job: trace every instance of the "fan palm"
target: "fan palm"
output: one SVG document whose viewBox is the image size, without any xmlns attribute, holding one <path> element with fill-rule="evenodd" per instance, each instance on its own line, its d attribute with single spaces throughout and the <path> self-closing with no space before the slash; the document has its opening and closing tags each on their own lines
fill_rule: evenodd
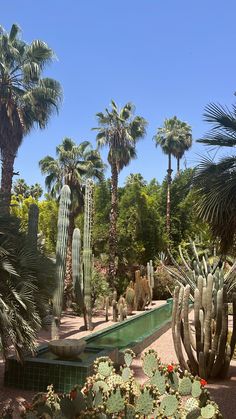
<svg viewBox="0 0 236 419">
<path fill-rule="evenodd" d="M 204 158 L 197 168 L 194 180 L 194 184 L 199 194 L 198 208 L 200 217 L 209 224 L 212 230 L 213 236 L 220 239 L 221 249 L 223 253 L 227 252 L 233 244 L 236 230 L 236 155 L 221 158 L 217 163 L 209 158 Z M 229 147 L 231 148 L 236 146 L 236 108 L 234 105 L 232 111 L 220 105 L 211 104 L 206 107 L 204 115 L 205 120 L 213 125 L 212 128 L 205 138 L 197 141 L 213 147 Z"/>
<path fill-rule="evenodd" d="M 0 118 L 1 122 L 0 127 L 0 151 L 2 163 L 1 193 L 5 203 L 5 209 L 9 209 L 12 184 L 12 180 L 14 173 L 14 163 L 16 155 L 25 135 L 29 133 L 33 127 L 38 125 L 40 129 L 45 128 L 53 112 L 58 110 L 58 106 L 62 95 L 60 84 L 56 81 L 50 78 L 42 78 L 42 72 L 46 65 L 50 63 L 54 56 L 53 52 L 46 43 L 36 40 L 28 44 L 19 38 L 20 30 L 16 24 L 13 24 L 9 34 L 0 26 Z"/>
<path fill-rule="evenodd" d="M 48 259 L 37 251 L 32 249 L 27 241 L 27 235 L 20 232 L 20 220 L 12 216 L 3 216 L 1 211 L 0 216 L 0 275 L 1 279 L 0 284 L 0 337 L 4 356 L 7 356 L 12 344 L 14 348 L 17 356 L 22 361 L 25 352 L 28 351 L 34 352 L 36 335 L 41 325 L 41 318 L 45 316 L 49 299 L 52 295 L 53 290 L 55 286 L 54 277 L 54 264 Z"/>
<path fill-rule="evenodd" d="M 189 125 L 179 120 L 178 120 L 176 116 L 170 119 L 165 119 L 163 127 L 157 129 L 157 134 L 153 138 L 156 144 L 156 146 L 160 146 L 163 152 L 168 155 L 167 183 L 167 199 L 166 222 L 166 228 L 168 236 L 170 236 L 171 224 L 171 193 L 172 171 L 171 157 L 172 155 L 177 158 L 177 162 L 181 158 L 186 150 L 190 147 L 192 142 L 191 129 Z M 179 171 L 179 162 L 177 168 Z"/>
<path fill-rule="evenodd" d="M 72 263 L 71 256 L 72 237 L 76 218 L 83 208 L 84 190 L 85 180 L 91 178 L 99 180 L 103 180 L 104 165 L 101 159 L 100 153 L 92 148 L 92 145 L 87 140 L 77 145 L 71 138 L 65 138 L 62 142 L 56 149 L 57 158 L 55 160 L 52 156 L 47 156 L 40 161 L 39 164 L 42 174 L 46 175 L 45 184 L 50 194 L 55 197 L 59 196 L 62 186 L 66 184 L 70 187 L 72 204 L 69 219 L 68 249 L 67 256 L 66 276 L 65 281 L 67 287 L 70 287 L 72 280 Z"/>
<path fill-rule="evenodd" d="M 130 163 L 131 160 L 136 157 L 136 142 L 145 136 L 147 123 L 143 117 L 139 116 L 134 116 L 134 107 L 131 103 L 127 103 L 123 108 L 119 109 L 117 105 L 114 101 L 111 101 L 111 110 L 105 109 L 105 112 L 100 112 L 96 114 L 99 126 L 98 128 L 92 128 L 98 131 L 96 139 L 99 148 L 106 146 L 108 147 L 108 161 L 111 167 L 111 204 L 110 217 L 109 240 L 109 277 L 111 285 L 114 287 L 116 272 L 115 260 L 117 253 L 117 227 L 118 205 L 118 176 L 121 170 Z"/>
<path fill-rule="evenodd" d="M 176 142 L 176 146 L 173 150 L 173 155 L 177 160 L 177 174 L 181 173 L 180 172 L 180 161 L 183 157 L 186 151 L 190 149 L 192 145 L 192 131 L 190 126 L 185 122 L 179 120 L 175 117 L 174 116 L 176 127 L 176 137 L 177 141 Z"/>
</svg>

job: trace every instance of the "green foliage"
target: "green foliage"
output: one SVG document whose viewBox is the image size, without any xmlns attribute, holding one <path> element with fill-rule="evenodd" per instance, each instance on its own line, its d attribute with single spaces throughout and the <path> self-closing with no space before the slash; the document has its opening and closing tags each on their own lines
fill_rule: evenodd
<svg viewBox="0 0 236 419">
<path fill-rule="evenodd" d="M 60 409 L 56 414 L 63 414 L 65 418 L 73 419 L 71 418 L 84 419 L 94 417 L 104 419 L 111 419 L 117 417 L 122 417 L 129 419 L 152 417 L 156 419 L 162 417 L 176 419 L 180 418 L 185 419 L 195 418 L 197 419 L 202 417 L 212 419 L 222 418 L 218 407 L 214 402 L 210 400 L 209 394 L 202 384 L 199 377 L 193 377 L 191 374 L 183 375 L 177 366 L 167 365 L 162 364 L 154 351 L 149 351 L 144 354 L 143 360 L 145 370 L 150 361 L 150 368 L 146 371 L 148 374 L 148 380 L 142 385 L 134 379 L 132 370 L 130 366 L 134 357 L 134 353 L 129 349 L 124 352 L 125 365 L 121 368 L 121 373 L 116 373 L 112 361 L 107 357 L 98 358 L 95 362 L 94 371 L 94 375 L 88 378 L 82 391 L 76 385 L 68 395 L 57 396 L 53 391 L 50 385 L 48 393 L 52 393 L 51 400 L 48 396 L 44 398 L 44 402 L 40 407 L 42 413 L 43 409 L 50 408 L 56 417 L 55 413 L 59 404 Z M 35 401 L 26 410 L 23 417 L 28 418 L 27 414 L 39 413 L 39 406 Z M 170 379 L 172 375 L 177 377 L 177 384 L 176 388 L 170 389 Z M 188 381 L 187 390 L 184 391 L 185 396 L 181 396 L 181 390 L 183 386 L 181 380 Z M 195 396 L 191 395 L 191 388 L 197 384 L 200 389 Z M 158 373 L 161 378 L 162 392 L 159 385 L 160 380 L 154 379 Z"/>
<path fill-rule="evenodd" d="M 92 271 L 91 284 L 91 300 L 92 308 L 94 308 L 96 303 L 99 297 L 104 297 L 104 298 L 110 295 L 111 293 L 108 282 L 105 276 L 95 268 L 94 267 Z"/>
<path fill-rule="evenodd" d="M 1 296 L 0 301 L 0 334 L 4 357 L 12 344 L 19 359 L 23 359 L 24 351 L 34 351 L 36 335 L 41 325 L 41 319 L 45 316 L 48 305 L 48 301 L 52 296 L 53 290 L 55 286 L 54 275 L 54 264 L 42 254 L 31 246 L 25 233 L 20 232 L 20 222 L 16 217 L 0 215 L 0 292 Z"/>
<path fill-rule="evenodd" d="M 128 177 L 120 198 L 118 224 L 119 237 L 118 240 L 119 258 L 127 260 L 131 264 L 146 264 L 146 261 L 154 258 L 157 253 L 162 249 L 164 244 L 163 237 L 163 223 L 159 214 L 160 192 L 160 188 L 156 183 L 152 182 L 148 186 L 141 175 L 131 175 Z"/>
<path fill-rule="evenodd" d="M 209 223 L 212 233 L 215 239 L 220 239 L 221 250 L 225 255 L 234 245 L 236 228 L 235 225 L 235 214 L 236 206 L 235 193 L 236 189 L 235 162 L 235 155 L 230 155 L 222 158 L 218 161 L 214 161 L 214 159 L 205 157 L 198 166 L 194 180 L 194 185 L 198 194 L 198 198 L 196 201 L 196 205 L 199 215 L 205 222 Z M 197 141 L 212 147 L 229 147 L 230 151 L 236 146 L 236 107 L 234 106 L 231 110 L 218 104 L 211 103 L 206 107 L 204 116 L 206 121 L 212 125 L 210 132 L 206 134 L 204 138 Z"/>
</svg>

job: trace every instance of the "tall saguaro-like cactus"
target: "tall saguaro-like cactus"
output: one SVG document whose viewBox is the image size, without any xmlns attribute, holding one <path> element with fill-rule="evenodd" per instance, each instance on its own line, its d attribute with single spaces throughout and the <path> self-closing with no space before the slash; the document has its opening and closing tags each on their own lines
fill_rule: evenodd
<svg viewBox="0 0 236 419">
<path fill-rule="evenodd" d="M 92 255 L 91 244 L 92 224 L 93 202 L 93 183 L 91 179 L 86 180 L 85 195 L 85 199 L 84 222 L 83 248 L 83 257 L 84 279 L 84 298 L 88 320 L 88 326 L 89 330 L 92 330 L 92 318 L 91 295 L 91 286 L 92 264 Z"/>
<path fill-rule="evenodd" d="M 84 322 L 86 330 L 87 330 L 87 322 L 86 309 L 84 301 L 83 292 L 83 288 L 81 270 L 81 236 L 79 228 L 75 228 L 73 233 L 72 244 L 72 269 L 73 285 L 75 297 L 76 301 L 80 308 L 83 313 L 84 318 Z"/>
<path fill-rule="evenodd" d="M 32 204 L 29 206 L 28 221 L 28 237 L 30 245 L 35 251 L 37 248 L 38 228 L 39 210 L 38 206 L 36 204 Z"/>
<path fill-rule="evenodd" d="M 53 314 L 58 328 L 62 311 L 63 302 L 64 284 L 65 271 L 68 236 L 69 216 L 70 207 L 71 201 L 70 197 L 71 193 L 70 189 L 68 185 L 64 185 L 61 191 L 58 216 L 58 228 L 56 250 L 56 264 L 57 286 L 53 298 Z"/>
</svg>

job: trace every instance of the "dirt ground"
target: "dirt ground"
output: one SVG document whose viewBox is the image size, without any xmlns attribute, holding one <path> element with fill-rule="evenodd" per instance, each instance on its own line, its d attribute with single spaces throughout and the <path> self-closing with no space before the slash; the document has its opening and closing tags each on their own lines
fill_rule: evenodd
<svg viewBox="0 0 236 419">
<path fill-rule="evenodd" d="M 208 384 L 208 388 L 214 400 L 218 403 L 223 414 L 226 419 L 236 418 L 236 361 L 233 361 L 229 372 L 229 378 L 224 380 L 219 380 Z M 33 392 L 9 388 L 4 387 L 3 383 L 4 371 L 4 362 L 0 361 L 0 413 L 2 408 L 9 399 L 13 400 L 14 406 L 18 406 L 19 402 L 24 399 L 30 402 L 30 401 L 35 393 Z M 156 350 L 163 363 L 177 363 L 177 359 L 175 353 L 172 341 L 171 329 L 169 329 L 164 333 L 153 343 L 147 349 L 152 348 Z M 66 338 L 71 337 L 76 338 L 80 338 L 91 333 L 92 332 L 84 331 L 82 319 L 79 318 L 71 314 L 66 314 L 62 319 L 60 330 L 60 338 Z M 106 322 L 105 321 L 104 311 L 99 311 L 93 318 L 94 332 L 114 324 L 112 321 Z M 134 369 L 136 377 L 140 379 L 140 381 L 144 381 L 144 375 L 141 368 L 141 355 L 134 361 Z M 50 333 L 46 331 L 41 331 L 37 342 L 41 344 L 50 340 Z M 162 305 L 165 301 L 157 301 L 154 306 Z M 15 418 L 19 418 L 20 416 L 19 412 L 15 414 Z"/>
</svg>

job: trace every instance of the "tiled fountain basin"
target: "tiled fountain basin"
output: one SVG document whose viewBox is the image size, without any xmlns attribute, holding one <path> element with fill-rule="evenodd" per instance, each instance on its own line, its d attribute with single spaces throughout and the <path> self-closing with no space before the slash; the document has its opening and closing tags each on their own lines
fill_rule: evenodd
<svg viewBox="0 0 236 419">
<path fill-rule="evenodd" d="M 109 355 L 115 363 L 123 363 L 123 352 L 125 348 L 131 348 L 138 354 L 159 337 L 170 326 L 172 307 L 172 298 L 164 304 L 136 315 L 121 323 L 115 323 L 114 325 L 85 337 L 87 344 L 85 351 L 75 360 L 65 360 L 59 359 L 50 352 L 47 345 L 39 346 L 36 357 L 26 357 L 23 365 L 18 362 L 14 356 L 10 357 L 6 362 L 5 371 L 4 382 L 6 386 L 20 388 L 27 390 L 40 391 L 45 391 L 48 384 L 53 384 L 56 391 L 63 392 L 68 392 L 75 384 L 79 384 L 83 385 L 87 377 L 93 373 L 93 365 L 94 361 L 97 357 Z"/>
</svg>

